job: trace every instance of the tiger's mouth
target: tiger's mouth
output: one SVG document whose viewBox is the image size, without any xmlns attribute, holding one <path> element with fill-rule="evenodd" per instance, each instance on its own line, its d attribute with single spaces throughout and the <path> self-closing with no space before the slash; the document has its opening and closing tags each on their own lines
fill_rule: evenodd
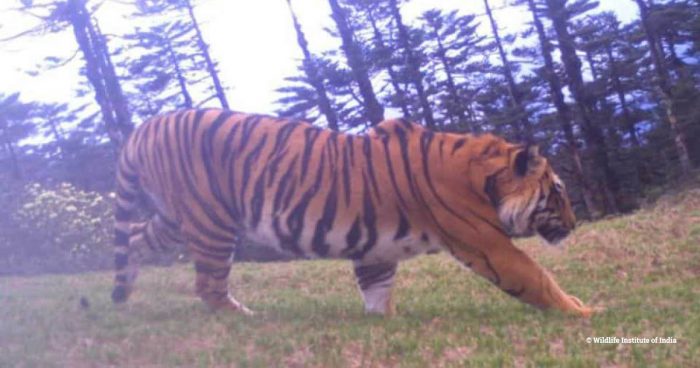
<svg viewBox="0 0 700 368">
<path fill-rule="evenodd" d="M 548 244 L 556 246 L 570 234 L 571 230 L 564 227 L 558 226 L 553 226 L 548 224 L 544 224 L 537 227 L 536 231 Z"/>
</svg>

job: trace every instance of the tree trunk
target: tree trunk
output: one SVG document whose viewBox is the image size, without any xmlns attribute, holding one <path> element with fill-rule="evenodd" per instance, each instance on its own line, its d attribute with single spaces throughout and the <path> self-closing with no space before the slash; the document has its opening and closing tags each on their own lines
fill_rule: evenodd
<svg viewBox="0 0 700 368">
<path fill-rule="evenodd" d="M 593 194 L 587 180 L 587 176 L 584 172 L 580 155 L 573 131 L 573 116 L 569 107 L 566 103 L 562 91 L 562 85 L 557 74 L 552 56 L 553 48 L 547 37 L 544 26 L 540 19 L 534 4 L 534 0 L 528 0 L 528 5 L 533 17 L 533 21 L 537 32 L 544 64 L 544 76 L 549 86 L 553 103 L 557 111 L 557 116 L 567 144 L 574 166 L 574 178 L 581 189 L 582 197 L 588 215 L 592 218 L 596 218 L 600 215 L 595 205 L 593 198 Z"/>
<path fill-rule="evenodd" d="M 432 25 L 433 35 L 436 40 L 438 48 L 437 53 L 438 58 L 442 64 L 445 71 L 446 80 L 447 82 L 448 92 L 452 100 L 449 110 L 453 113 L 459 123 L 465 123 L 468 127 L 469 131 L 473 132 L 474 128 L 472 123 L 466 116 L 465 108 L 463 107 L 456 84 L 454 80 L 452 69 L 447 59 L 447 52 L 444 46 L 443 42 L 435 25 Z"/>
<path fill-rule="evenodd" d="M 353 33 L 346 18 L 345 10 L 339 4 L 337 0 L 329 0 L 333 18 L 338 28 L 342 42 L 342 47 L 353 76 L 358 85 L 359 90 L 362 97 L 367 120 L 373 125 L 375 125 L 384 120 L 384 111 L 375 94 L 370 80 L 368 68 L 364 61 L 360 48 L 355 42 L 353 38 Z"/>
<path fill-rule="evenodd" d="M 635 0 L 639 8 L 642 27 L 650 50 L 652 62 L 657 76 L 656 84 L 660 94 L 661 98 L 672 133 L 683 176 L 687 177 L 690 173 L 692 167 L 689 156 L 684 134 L 679 125 L 675 108 L 673 90 L 670 81 L 670 77 L 665 62 L 665 58 L 663 54 L 663 50 L 659 48 L 659 41 L 657 35 L 653 32 L 649 22 L 649 10 L 644 0 Z"/>
<path fill-rule="evenodd" d="M 408 106 L 406 94 L 401 88 L 399 84 L 399 79 L 390 62 L 388 62 L 385 68 L 389 76 L 389 80 L 394 90 L 397 97 L 398 103 L 404 118 L 410 118 L 411 115 Z M 370 8 L 367 11 L 369 20 L 373 30 L 375 46 L 384 53 L 390 54 L 391 52 L 385 44 L 381 32 L 378 27 L 375 19 Z"/>
<path fill-rule="evenodd" d="M 318 97 L 317 102 L 322 113 L 326 118 L 329 128 L 336 131 L 339 129 L 337 115 L 332 105 L 325 87 L 323 78 L 321 77 L 310 52 L 308 48 L 308 43 L 302 30 L 295 13 L 292 7 L 291 0 L 287 0 L 288 5 L 293 22 L 297 37 L 298 44 L 301 49 L 304 56 L 303 64 L 305 72 Z"/>
<path fill-rule="evenodd" d="M 193 7 L 190 0 L 185 0 L 184 3 L 187 8 L 190 20 L 196 33 L 198 47 L 206 63 L 207 69 L 212 81 L 216 95 L 223 109 L 230 109 L 225 93 L 224 89 L 220 80 L 214 63 L 209 53 L 209 47 L 204 40 L 201 30 L 195 16 Z"/>
<path fill-rule="evenodd" d="M 582 64 L 576 52 L 574 40 L 568 29 L 568 15 L 565 6 L 565 0 L 546 0 L 548 16 L 551 20 L 558 42 L 562 60 L 567 77 L 569 87 L 577 104 L 586 140 L 594 155 L 594 161 L 603 173 L 604 181 L 602 187 L 608 205 L 607 212 L 618 213 L 617 194 L 619 187 L 619 181 L 610 166 L 606 143 L 602 130 L 595 122 L 595 99 L 588 91 L 583 81 L 581 70 Z"/>
<path fill-rule="evenodd" d="M 605 49 L 607 55 L 612 83 L 614 89 L 621 107 L 625 127 L 630 137 L 633 146 L 637 151 L 640 147 L 640 143 L 637 134 L 634 122 L 631 115 L 629 106 L 626 99 L 624 88 L 622 84 L 617 66 L 611 46 L 608 44 Z"/>
<path fill-rule="evenodd" d="M 399 43 L 404 50 L 406 57 L 407 65 L 412 83 L 416 89 L 421 108 L 423 113 L 423 117 L 427 126 L 434 129 L 436 126 L 431 106 L 429 102 L 423 86 L 423 78 L 420 69 L 420 61 L 416 58 L 411 46 L 408 31 L 402 20 L 400 12 L 397 4 L 397 0 L 388 0 L 391 10 L 398 32 L 398 37 Z"/>
<path fill-rule="evenodd" d="M 112 144 L 118 148 L 125 137 L 121 136 L 115 115 L 106 89 L 104 76 L 102 74 L 93 43 L 88 32 L 89 15 L 85 7 L 84 0 L 70 0 L 68 3 L 68 12 L 74 35 L 79 46 L 83 54 L 86 64 L 86 75 L 95 93 L 95 99 L 100 107 L 106 130 Z"/>
<path fill-rule="evenodd" d="M 176 76 L 184 101 L 183 107 L 190 110 L 193 106 L 193 101 L 187 87 L 186 79 L 180 67 L 176 56 L 169 38 L 164 36 L 163 41 L 165 42 L 166 50 L 171 63 L 174 67 Z"/>
<path fill-rule="evenodd" d="M 105 87 L 114 111 L 118 128 L 124 141 L 130 135 L 133 130 L 133 124 L 131 120 L 131 115 L 127 101 L 124 95 L 112 61 L 106 39 L 97 25 L 92 22 L 90 17 L 87 22 L 88 31 L 93 42 L 95 51 L 105 83 Z"/>
<path fill-rule="evenodd" d="M 518 119 L 513 123 L 518 138 L 522 141 L 527 141 L 532 137 L 531 124 L 527 116 L 527 112 L 523 103 L 523 97 L 515 81 L 510 63 L 508 59 L 501 40 L 498 30 L 498 26 L 493 17 L 491 8 L 488 0 L 484 0 L 484 4 L 491 28 L 497 47 L 500 58 L 503 65 L 503 73 L 507 83 L 511 106 L 518 116 Z"/>
</svg>

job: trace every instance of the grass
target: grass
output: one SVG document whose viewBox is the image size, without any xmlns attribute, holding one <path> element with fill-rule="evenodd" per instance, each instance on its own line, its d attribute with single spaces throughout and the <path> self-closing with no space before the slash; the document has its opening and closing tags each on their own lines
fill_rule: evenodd
<svg viewBox="0 0 700 368">
<path fill-rule="evenodd" d="M 440 366 L 691 366 L 700 360 L 700 189 L 693 189 L 661 199 L 656 206 L 625 216 L 582 226 L 563 249 L 545 248 L 532 239 L 518 244 L 551 271 L 566 291 L 588 302 L 607 307 L 605 312 L 587 321 L 552 312 L 542 312 L 521 304 L 474 275 L 462 269 L 446 255 L 423 256 L 400 265 L 395 296 L 399 313 L 390 319 L 364 315 L 349 262 L 323 261 L 235 265 L 231 280 L 235 295 L 258 313 L 255 317 L 210 312 L 192 295 L 193 273 L 190 266 L 143 269 L 137 291 L 127 305 L 115 308 L 109 300 L 111 273 L 0 278 L 0 367 L 175 366 L 235 366 L 242 367 L 303 366 L 327 367 Z M 635 337 L 675 337 L 676 344 L 588 344 L 585 338 L 596 336 Z M 89 301 L 89 308 L 79 307 L 82 296 Z"/>
</svg>

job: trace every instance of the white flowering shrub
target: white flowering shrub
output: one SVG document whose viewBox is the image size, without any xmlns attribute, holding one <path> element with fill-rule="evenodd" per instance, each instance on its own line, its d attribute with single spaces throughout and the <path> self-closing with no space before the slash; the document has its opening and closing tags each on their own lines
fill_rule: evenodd
<svg viewBox="0 0 700 368">
<path fill-rule="evenodd" d="M 81 190 L 70 184 L 66 183 L 61 184 L 54 188 L 46 188 L 36 183 L 25 186 L 21 205 L 12 216 L 20 231 L 38 236 L 37 240 L 65 252 L 69 252 L 74 255 L 80 255 L 108 247 L 111 243 L 113 229 L 112 206 L 112 200 L 99 193 Z"/>
</svg>

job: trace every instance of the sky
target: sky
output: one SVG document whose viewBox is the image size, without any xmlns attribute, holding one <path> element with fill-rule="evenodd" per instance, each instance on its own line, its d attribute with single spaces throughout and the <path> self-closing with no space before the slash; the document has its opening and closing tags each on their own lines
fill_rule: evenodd
<svg viewBox="0 0 700 368">
<path fill-rule="evenodd" d="M 278 98 L 275 89 L 284 85 L 284 78 L 295 74 L 301 55 L 285 0 L 194 0 L 196 16 L 201 23 L 202 31 L 213 57 L 219 64 L 220 76 L 227 90 L 227 96 L 233 110 L 273 114 L 275 109 L 274 101 Z M 27 37 L 0 44 L 0 94 L 20 92 L 23 101 L 68 102 L 76 99 L 75 91 L 82 77 L 77 72 L 83 60 L 77 57 L 63 67 L 36 75 L 27 74 L 47 56 L 70 57 L 78 49 L 71 32 L 31 38 Z M 327 0 L 293 0 L 293 5 L 313 52 L 339 48 L 339 41 L 332 38 L 324 31 L 325 27 L 334 28 Z M 484 14 L 483 0 L 413 0 L 401 8 L 405 21 L 410 24 L 424 11 L 432 8 L 457 9 L 464 13 Z M 104 34 L 122 34 L 130 32 L 134 27 L 134 21 L 128 17 L 124 5 L 114 0 L 106 0 L 96 15 Z M 0 40 L 30 28 L 35 23 L 34 19 L 11 10 L 19 0 L 0 0 Z M 508 0 L 490 0 L 495 18 L 505 33 L 521 30 L 530 19 L 529 13 L 511 8 L 498 9 Z M 623 24 L 637 18 L 637 10 L 632 0 L 600 0 L 600 10 L 616 11 Z M 487 19 L 482 17 L 479 31 L 488 34 Z"/>
</svg>

